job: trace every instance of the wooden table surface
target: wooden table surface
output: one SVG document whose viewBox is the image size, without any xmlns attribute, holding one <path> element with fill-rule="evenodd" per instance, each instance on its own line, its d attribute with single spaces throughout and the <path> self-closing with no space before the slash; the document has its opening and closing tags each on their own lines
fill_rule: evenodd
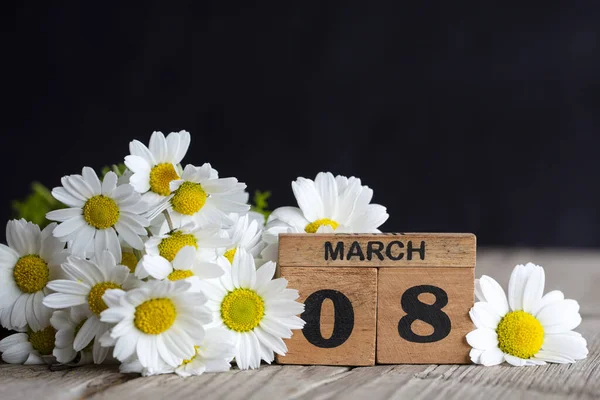
<svg viewBox="0 0 600 400">
<path fill-rule="evenodd" d="M 544 266 L 546 270 L 546 291 L 557 289 L 563 290 L 567 297 L 580 301 L 583 324 L 577 329 L 587 339 L 590 354 L 587 359 L 571 365 L 553 365 L 517 368 L 505 365 L 489 368 L 473 365 L 404 365 L 357 368 L 314 366 L 294 366 L 266 365 L 255 371 L 241 371 L 234 369 L 228 372 L 185 378 L 169 375 L 146 378 L 131 374 L 119 374 L 117 366 L 88 366 L 77 368 L 61 366 L 17 366 L 0 364 L 0 399 L 64 398 L 69 399 L 83 398 L 102 399 L 118 398 L 133 399 L 167 398 L 171 400 L 188 398 L 205 399 L 370 399 L 467 399 L 471 398 L 500 399 L 557 399 L 567 398 L 600 399 L 600 259 L 600 251 L 562 250 L 528 250 L 484 249 L 479 251 L 475 276 L 486 274 L 495 278 L 506 288 L 510 272 L 515 264 L 530 261 Z"/>
</svg>

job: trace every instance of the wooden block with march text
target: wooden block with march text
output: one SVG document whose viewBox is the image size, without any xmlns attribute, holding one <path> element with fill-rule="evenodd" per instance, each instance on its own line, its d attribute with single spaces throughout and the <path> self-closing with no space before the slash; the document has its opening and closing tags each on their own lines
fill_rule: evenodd
<svg viewBox="0 0 600 400">
<path fill-rule="evenodd" d="M 305 305 L 305 311 L 301 316 L 306 323 L 302 331 L 295 331 L 293 337 L 286 341 L 288 352 L 285 357 L 277 356 L 277 362 L 281 364 L 302 364 L 368 366 L 375 364 L 375 355 L 377 298 L 377 268 L 323 268 L 281 267 L 281 275 L 289 281 L 289 287 L 299 290 L 300 299 Z"/>
<path fill-rule="evenodd" d="M 355 234 L 339 233 L 341 234 L 281 234 L 279 242 L 279 265 L 289 267 L 374 267 L 378 268 L 417 267 L 475 267 L 475 235 L 462 233 L 401 233 Z"/>
<path fill-rule="evenodd" d="M 468 313 L 473 304 L 474 276 L 474 268 L 413 268 L 379 269 L 378 284 L 377 360 L 377 364 L 461 364 L 470 363 L 469 354 L 470 348 L 465 339 L 466 334 L 474 329 Z"/>
</svg>

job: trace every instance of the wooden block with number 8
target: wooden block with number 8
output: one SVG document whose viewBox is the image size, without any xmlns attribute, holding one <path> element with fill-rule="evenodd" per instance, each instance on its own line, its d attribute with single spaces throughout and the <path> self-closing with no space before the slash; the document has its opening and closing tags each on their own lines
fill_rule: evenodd
<svg viewBox="0 0 600 400">
<path fill-rule="evenodd" d="M 379 269 L 378 284 L 377 360 L 378 364 L 459 364 L 470 363 L 469 354 L 470 348 L 465 339 L 466 334 L 474 329 L 468 313 L 473 304 L 474 276 L 474 268 L 413 268 Z"/>
</svg>

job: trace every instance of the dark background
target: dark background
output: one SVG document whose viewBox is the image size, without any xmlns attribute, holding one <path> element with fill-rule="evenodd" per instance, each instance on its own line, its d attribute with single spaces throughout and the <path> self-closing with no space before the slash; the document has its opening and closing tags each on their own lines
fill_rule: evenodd
<svg viewBox="0 0 600 400">
<path fill-rule="evenodd" d="M 388 207 L 391 218 L 382 228 L 388 231 L 463 231 L 476 233 L 481 245 L 574 246 L 600 246 L 598 172 L 600 81 L 600 3 L 559 1 L 511 7 L 500 1 L 468 6 L 457 2 L 373 2 L 348 0 L 333 2 L 298 2 L 253 6 L 213 1 L 164 2 L 151 0 L 138 7 L 114 7 L 98 3 L 55 5 L 22 1 L 5 15 L 2 57 L 4 103 L 2 120 L 0 221 L 8 219 L 10 199 L 26 196 L 30 182 L 36 179 L 52 188 L 64 174 L 80 173 L 83 164 L 97 168 L 123 160 L 133 137 L 147 143 L 152 131 L 190 130 L 193 143 L 185 161 L 198 165 L 209 161 L 224 176 L 236 176 L 251 189 L 271 189 L 273 207 L 295 203 L 289 183 L 298 176 L 313 177 L 320 170 L 361 177 L 375 192 L 375 201 Z"/>
</svg>

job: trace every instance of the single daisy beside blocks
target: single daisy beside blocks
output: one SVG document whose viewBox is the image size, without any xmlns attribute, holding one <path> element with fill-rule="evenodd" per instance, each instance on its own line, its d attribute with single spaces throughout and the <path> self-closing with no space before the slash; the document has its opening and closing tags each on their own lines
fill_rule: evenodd
<svg viewBox="0 0 600 400">
<path fill-rule="evenodd" d="M 529 263 L 525 265 L 517 265 L 511 275 L 507 295 L 499 284 L 492 278 L 483 276 L 475 282 L 475 293 L 479 301 L 474 305 L 469 314 L 477 329 L 469 333 L 466 338 L 472 349 L 470 353 L 472 362 L 488 366 L 497 365 L 506 362 L 515 366 L 524 366 L 541 365 L 547 362 L 556 363 L 572 363 L 588 356 L 587 341 L 578 333 L 573 331 L 581 322 L 578 303 L 574 300 L 564 298 L 563 292 L 552 291 L 544 295 L 545 273 L 542 267 Z"/>
</svg>

